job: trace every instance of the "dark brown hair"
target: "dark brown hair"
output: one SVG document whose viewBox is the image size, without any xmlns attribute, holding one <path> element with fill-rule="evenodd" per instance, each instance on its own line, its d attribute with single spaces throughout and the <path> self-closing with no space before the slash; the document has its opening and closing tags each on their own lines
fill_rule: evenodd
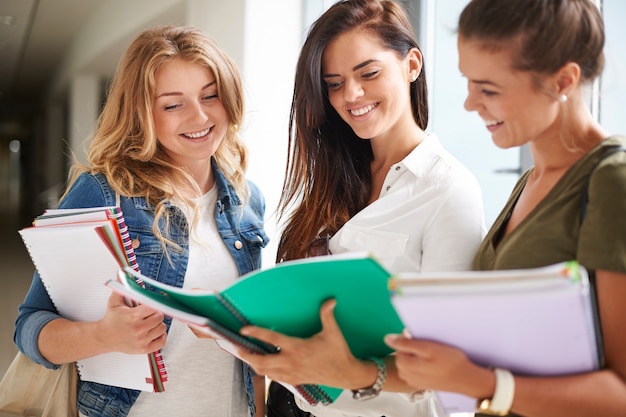
<svg viewBox="0 0 626 417">
<path fill-rule="evenodd" d="M 391 0 L 344 0 L 336 3 L 318 18 L 311 27 L 300 54 L 296 69 L 293 98 L 290 117 L 288 158 L 283 191 L 279 206 L 279 212 L 282 219 L 292 205 L 296 205 L 284 228 L 278 248 L 277 261 L 306 257 L 310 242 L 318 235 L 332 235 L 349 219 L 367 205 L 371 186 L 370 163 L 373 157 L 370 141 L 357 137 L 348 124 L 344 122 L 331 105 L 328 98 L 327 86 L 322 77 L 322 56 L 326 46 L 340 35 L 357 28 L 367 31 L 385 47 L 396 52 L 400 58 L 405 58 L 412 48 L 419 48 L 415 35 L 405 10 L 397 3 Z M 428 123 L 428 107 L 425 74 L 423 69 L 417 80 L 411 84 L 410 91 L 414 119 L 421 129 L 425 129 Z"/>
<path fill-rule="evenodd" d="M 603 70 L 604 60 L 603 48 L 605 40 L 603 20 L 600 11 L 591 0 L 472 0 L 465 8 L 461 14 L 458 27 L 459 36 L 467 40 L 482 42 L 485 48 L 496 50 L 513 46 L 514 69 L 541 74 L 553 74 L 569 62 L 577 63 L 581 69 L 581 81 L 587 83 L 599 76 Z"/>
</svg>

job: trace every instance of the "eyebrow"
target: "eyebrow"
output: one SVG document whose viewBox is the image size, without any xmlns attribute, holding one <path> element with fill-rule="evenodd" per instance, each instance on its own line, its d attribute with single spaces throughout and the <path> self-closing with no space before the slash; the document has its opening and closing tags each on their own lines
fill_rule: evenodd
<svg viewBox="0 0 626 417">
<path fill-rule="evenodd" d="M 500 87 L 499 86 L 498 84 L 491 81 L 485 80 L 468 80 L 472 83 L 482 85 L 487 85 L 496 87 Z"/>
<path fill-rule="evenodd" d="M 163 93 L 155 97 L 155 99 L 157 99 L 161 97 L 170 96 L 175 96 L 182 95 L 182 93 L 180 92 L 165 92 L 167 93 Z M 210 87 L 215 84 L 216 84 L 216 80 L 213 81 L 208 83 L 200 89 L 203 90 L 204 90 Z"/>
<path fill-rule="evenodd" d="M 357 65 L 352 68 L 352 72 L 360 69 L 374 62 L 379 62 L 379 60 L 373 59 L 369 59 Z M 337 74 L 323 74 L 322 77 L 325 78 L 338 77 L 341 75 Z"/>
</svg>

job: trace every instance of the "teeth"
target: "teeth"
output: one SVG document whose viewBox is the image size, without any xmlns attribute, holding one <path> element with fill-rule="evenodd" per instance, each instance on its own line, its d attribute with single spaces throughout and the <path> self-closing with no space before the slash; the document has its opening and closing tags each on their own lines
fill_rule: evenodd
<svg viewBox="0 0 626 417">
<path fill-rule="evenodd" d="M 496 125 L 500 123 L 502 123 L 502 121 L 492 120 L 486 120 L 484 121 L 486 125 L 487 126 L 491 126 Z"/>
<path fill-rule="evenodd" d="M 351 114 L 355 115 L 356 116 L 360 116 L 365 114 L 369 112 L 375 108 L 376 106 L 375 104 L 371 104 L 371 105 L 358 109 L 354 109 L 350 110 Z"/>
<path fill-rule="evenodd" d="M 207 135 L 210 129 L 209 130 L 208 128 L 204 130 L 199 132 L 193 133 L 184 133 L 183 135 L 190 138 L 199 138 L 204 136 Z"/>
</svg>

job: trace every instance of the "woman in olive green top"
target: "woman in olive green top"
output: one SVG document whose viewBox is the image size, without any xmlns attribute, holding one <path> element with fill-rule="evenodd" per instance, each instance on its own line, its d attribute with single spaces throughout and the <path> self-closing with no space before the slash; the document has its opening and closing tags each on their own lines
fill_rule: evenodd
<svg viewBox="0 0 626 417">
<path fill-rule="evenodd" d="M 609 147 L 626 146 L 626 138 L 609 134 L 596 122 L 586 105 L 586 89 L 603 69 L 604 29 L 601 14 L 591 0 L 472 0 L 460 15 L 458 34 L 459 66 L 468 83 L 467 111 L 476 111 L 483 120 L 495 144 L 503 149 L 529 144 L 535 165 L 520 178 L 502 212 L 483 241 L 474 260 L 474 269 L 485 270 L 539 267 L 574 259 L 596 273 L 597 291 L 606 366 L 600 371 L 551 378 L 514 375 L 509 370 L 484 368 L 472 362 L 458 349 L 427 341 L 409 339 L 399 335 L 389 335 L 385 340 L 398 351 L 396 363 L 400 377 L 417 389 L 430 389 L 462 393 L 482 401 L 481 413 L 504 415 L 508 413 L 530 417 L 626 416 L 626 205 L 626 152 L 618 151 L 603 159 Z M 589 199 L 583 219 L 580 211 L 585 183 L 590 174 Z"/>
</svg>

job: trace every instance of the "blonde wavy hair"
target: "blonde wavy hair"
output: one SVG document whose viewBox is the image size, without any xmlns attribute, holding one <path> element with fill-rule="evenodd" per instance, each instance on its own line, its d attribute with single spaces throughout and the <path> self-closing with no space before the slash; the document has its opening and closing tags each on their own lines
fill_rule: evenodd
<svg viewBox="0 0 626 417">
<path fill-rule="evenodd" d="M 172 243 L 167 236 L 171 214 L 164 203 L 172 200 L 181 201 L 193 209 L 192 224 L 198 220 L 198 210 L 193 198 L 201 196 L 200 188 L 184 167 L 177 166 L 167 154 L 157 140 L 152 113 L 156 82 L 156 73 L 163 64 L 177 57 L 212 70 L 216 80 L 218 95 L 226 110 L 229 121 L 228 131 L 213 157 L 244 203 L 249 198 L 249 190 L 245 176 L 247 165 L 247 149 L 238 134 L 244 115 L 243 89 L 239 72 L 234 62 L 209 36 L 196 28 L 183 26 L 162 26 L 149 29 L 139 34 L 124 54 L 108 91 L 106 102 L 100 115 L 88 149 L 88 166 L 75 162 L 70 171 L 67 191 L 82 172 L 103 173 L 113 189 L 121 195 L 131 197 L 144 197 L 155 213 L 153 231 L 163 244 Z M 164 219 L 166 226 L 163 231 L 158 228 L 159 219 Z M 195 196 L 181 190 L 195 190 Z"/>
</svg>

